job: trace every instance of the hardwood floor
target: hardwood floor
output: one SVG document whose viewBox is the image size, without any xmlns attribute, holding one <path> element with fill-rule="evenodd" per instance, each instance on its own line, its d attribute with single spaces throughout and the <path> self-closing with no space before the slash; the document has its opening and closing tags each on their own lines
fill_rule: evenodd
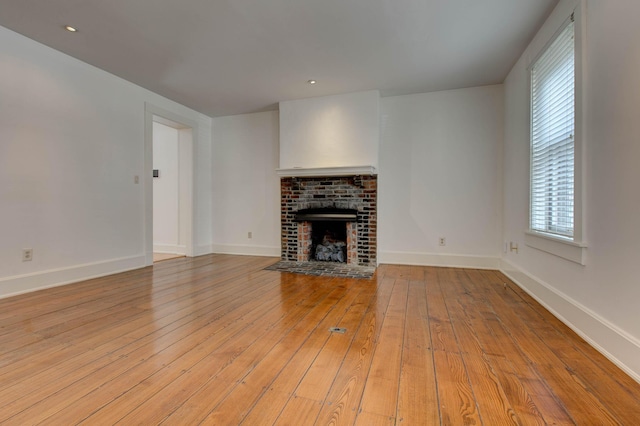
<svg viewBox="0 0 640 426">
<path fill-rule="evenodd" d="M 184 257 L 186 257 L 185 256 L 181 254 L 165 253 L 155 253 L 154 251 L 153 256 L 153 262 L 158 262 L 177 258 Z"/>
<path fill-rule="evenodd" d="M 495 271 L 382 265 L 373 280 L 313 277 L 262 270 L 277 259 L 218 255 L 164 261 L 144 269 L 0 300 L 0 424 L 101 425 L 105 424 L 320 425 L 449 425 L 640 424 L 640 385 L 619 370 L 500 273 Z M 344 334 L 328 331 L 333 326 L 347 328 Z"/>
</svg>

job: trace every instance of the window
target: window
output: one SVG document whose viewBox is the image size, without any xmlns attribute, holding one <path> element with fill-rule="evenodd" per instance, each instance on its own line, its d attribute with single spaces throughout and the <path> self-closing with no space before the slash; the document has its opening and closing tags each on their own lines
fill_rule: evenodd
<svg viewBox="0 0 640 426">
<path fill-rule="evenodd" d="M 541 232 L 550 236 L 574 240 L 575 162 L 575 48 L 573 19 L 570 19 L 552 42 L 535 62 L 531 68 L 531 153 L 530 202 L 530 227 L 532 231 Z"/>
<path fill-rule="evenodd" d="M 584 16 L 579 3 L 572 13 L 529 67 L 531 79 L 531 109 L 530 196 L 529 229 L 525 233 L 526 245 L 583 265 L 586 261 L 586 246 L 582 229 L 582 176 L 583 158 L 582 105 L 582 36 Z"/>
</svg>

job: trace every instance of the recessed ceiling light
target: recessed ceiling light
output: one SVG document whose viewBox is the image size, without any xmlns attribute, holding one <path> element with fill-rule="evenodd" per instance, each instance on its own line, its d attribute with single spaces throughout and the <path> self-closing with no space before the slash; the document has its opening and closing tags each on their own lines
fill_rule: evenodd
<svg viewBox="0 0 640 426">
<path fill-rule="evenodd" d="M 68 25 L 67 25 L 64 27 L 67 31 L 72 32 L 77 32 L 77 29 L 75 27 Z"/>
<path fill-rule="evenodd" d="M 308 84 L 312 84 L 312 85 L 317 83 L 317 81 L 312 79 L 307 81 Z"/>
</svg>

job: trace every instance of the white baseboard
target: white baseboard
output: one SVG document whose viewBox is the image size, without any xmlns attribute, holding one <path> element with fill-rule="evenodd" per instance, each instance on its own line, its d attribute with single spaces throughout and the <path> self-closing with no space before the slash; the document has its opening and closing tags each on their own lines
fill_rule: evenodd
<svg viewBox="0 0 640 426">
<path fill-rule="evenodd" d="M 500 263 L 500 270 L 554 315 L 635 380 L 640 383 L 640 341 L 599 315 L 570 297 L 537 278 L 520 269 L 503 258 Z"/>
<path fill-rule="evenodd" d="M 379 252 L 378 257 L 378 264 L 385 264 L 415 265 L 426 266 L 453 267 L 481 269 L 498 269 L 500 260 L 498 257 L 445 254 L 422 253 L 410 252 Z"/>
<path fill-rule="evenodd" d="M 54 269 L 23 275 L 8 277 L 0 279 L 0 298 L 4 298 L 34 291 L 63 285 L 135 269 L 141 268 L 145 266 L 145 255 L 135 256 L 79 265 L 63 268 Z"/>
<path fill-rule="evenodd" d="M 153 251 L 156 253 L 160 253 L 179 254 L 186 255 L 186 246 L 182 245 L 164 244 L 153 244 Z"/>
<path fill-rule="evenodd" d="M 211 248 L 213 253 L 226 254 L 261 256 L 274 257 L 280 257 L 281 253 L 281 247 L 267 246 L 238 245 L 222 244 L 212 244 Z"/>
</svg>

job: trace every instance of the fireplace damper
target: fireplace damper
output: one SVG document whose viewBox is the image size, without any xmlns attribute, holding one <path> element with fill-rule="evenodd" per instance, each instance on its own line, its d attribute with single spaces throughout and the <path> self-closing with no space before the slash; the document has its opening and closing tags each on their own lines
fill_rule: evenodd
<svg viewBox="0 0 640 426">
<path fill-rule="evenodd" d="M 329 221 L 348 222 L 357 220 L 357 210 L 350 209 L 328 208 L 313 208 L 311 209 L 305 209 L 301 210 L 296 213 L 294 221 L 299 222 L 310 221 L 308 222 L 319 221 Z"/>
</svg>

